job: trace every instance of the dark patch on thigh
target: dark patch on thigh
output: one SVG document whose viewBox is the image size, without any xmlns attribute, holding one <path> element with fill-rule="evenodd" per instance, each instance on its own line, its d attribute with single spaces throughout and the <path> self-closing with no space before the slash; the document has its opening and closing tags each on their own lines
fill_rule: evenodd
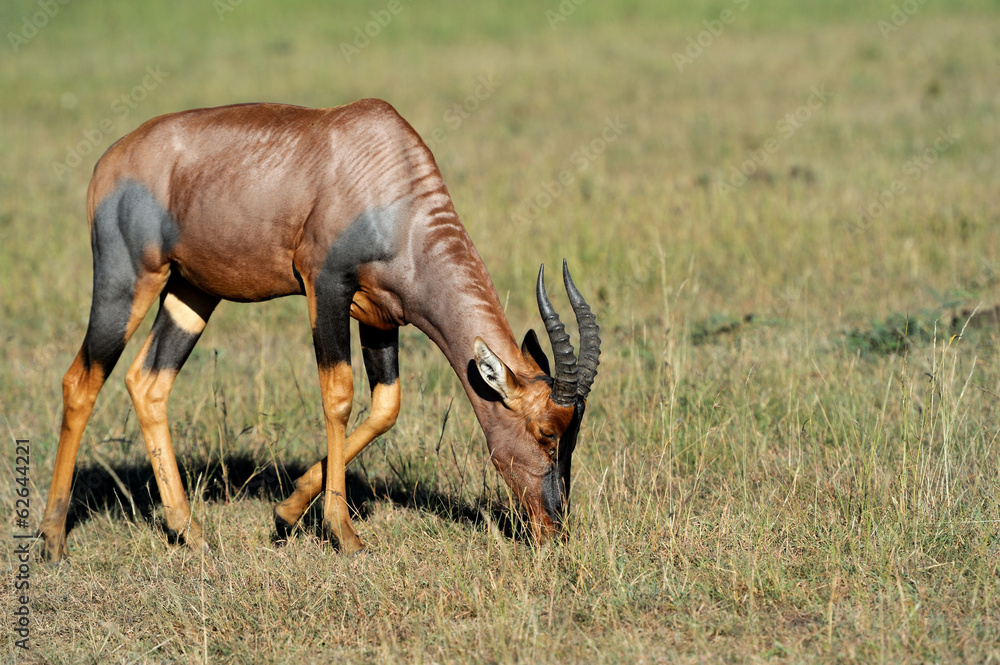
<svg viewBox="0 0 1000 665">
<path fill-rule="evenodd" d="M 358 215 L 336 239 L 329 248 L 321 271 L 315 281 L 316 317 L 313 334 L 318 364 L 324 368 L 339 363 L 350 363 L 350 304 L 359 285 L 358 272 L 362 265 L 373 262 L 389 260 L 395 256 L 398 223 L 406 207 L 405 200 L 388 206 L 370 209 Z"/>
<path fill-rule="evenodd" d="M 398 354 L 398 328 L 393 328 L 389 330 L 382 330 L 361 324 L 359 328 L 363 357 L 370 388 L 374 391 L 375 386 L 379 384 L 392 385 L 398 380 L 399 373 Z"/>
<path fill-rule="evenodd" d="M 180 328 L 162 303 L 151 332 L 152 341 L 143 365 L 144 370 L 151 372 L 157 372 L 165 370 L 179 371 L 189 356 L 201 334 L 192 334 Z"/>
<path fill-rule="evenodd" d="M 124 297 L 96 296 L 97 288 L 92 305 L 88 327 L 83 344 L 83 365 L 89 371 L 96 365 L 101 367 L 105 376 L 109 375 L 117 362 L 126 344 L 127 325 L 131 313 L 132 289 L 121 289 L 126 292 Z"/>
<path fill-rule="evenodd" d="M 127 180 L 122 183 L 98 205 L 94 215 L 91 236 L 94 272 L 92 303 L 87 333 L 84 342 L 84 364 L 88 370 L 95 364 L 101 365 L 107 375 L 113 368 L 125 346 L 128 321 L 131 316 L 137 281 L 144 270 L 143 260 L 151 249 L 164 258 L 177 242 L 179 232 L 176 222 L 150 191 L 137 181 Z"/>
<path fill-rule="evenodd" d="M 100 258 L 127 259 L 135 275 L 141 273 L 144 256 L 149 249 L 157 250 L 161 257 L 165 258 L 177 243 L 179 236 L 179 228 L 172 216 L 144 185 L 134 180 L 125 180 L 111 193 L 103 199 L 96 209 L 93 222 L 92 245 L 96 262 Z"/>
</svg>

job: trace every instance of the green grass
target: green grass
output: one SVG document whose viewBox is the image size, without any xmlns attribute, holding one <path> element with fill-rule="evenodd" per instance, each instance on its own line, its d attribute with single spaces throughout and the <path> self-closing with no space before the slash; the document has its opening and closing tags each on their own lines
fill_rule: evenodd
<svg viewBox="0 0 1000 665">
<path fill-rule="evenodd" d="M 461 388 L 440 352 L 414 329 L 400 338 L 404 405 L 397 426 L 351 464 L 351 492 L 369 555 L 346 561 L 320 539 L 315 507 L 304 531 L 282 548 L 272 543 L 271 507 L 289 492 L 289 478 L 322 456 L 325 444 L 304 299 L 221 305 L 175 386 L 171 402 L 173 435 L 196 515 L 216 549 L 207 559 L 169 542 L 158 516 L 158 496 L 119 366 L 102 393 L 81 449 L 69 562 L 55 569 L 32 563 L 30 652 L 15 651 L 11 630 L 3 630 L 3 651 L 25 662 L 985 662 L 1000 659 L 999 355 L 989 328 L 958 337 L 928 312 L 1000 304 L 1000 135 L 996 75 L 1000 54 L 1000 6 L 984 1 L 927 3 L 887 38 L 878 30 L 893 4 L 752 2 L 681 72 L 672 59 L 731 3 L 585 2 L 553 31 L 544 13 L 559 3 L 409 4 L 348 64 L 339 46 L 387 3 L 287 5 L 246 0 L 220 18 L 211 4 L 68 3 L 15 54 L 5 39 L 0 54 L 0 412 L 8 441 L 0 501 L 14 507 L 13 438 L 31 438 L 32 522 L 39 522 L 53 464 L 61 403 L 60 380 L 82 340 L 89 308 L 91 263 L 84 197 L 93 162 L 113 140 L 152 116 L 184 108 L 260 99 L 328 107 L 368 95 L 389 99 L 424 137 L 446 130 L 434 149 L 457 206 L 493 277 L 515 332 L 540 325 L 531 294 L 537 264 L 567 257 L 603 328 L 604 353 L 575 460 L 570 542 L 537 549 L 526 541 Z M 52 167 L 107 118 L 113 125 L 77 167 L 58 177 Z M 500 84 L 456 129 L 444 114 L 473 92 L 484 75 Z M 168 75 L 122 118 L 111 104 L 143 83 L 149 66 Z M 617 118 L 626 128 L 583 165 L 573 155 Z M 779 143 L 732 192 L 719 187 L 770 139 Z M 524 211 L 564 169 L 574 182 L 535 215 Z M 4 36 L 38 9 L 29 1 L 0 7 Z M 814 86 L 833 94 L 789 132 L 782 120 L 808 103 Z M 905 188 L 879 215 L 861 217 L 896 181 Z M 871 347 L 894 339 L 908 314 L 922 327 L 895 347 Z M 356 419 L 364 416 L 367 387 L 358 361 Z M 948 128 L 958 138 L 935 150 L 934 139 Z M 12 537 L 2 550 L 9 570 L 14 566 Z M 931 148 L 932 164 L 915 164 Z"/>
</svg>

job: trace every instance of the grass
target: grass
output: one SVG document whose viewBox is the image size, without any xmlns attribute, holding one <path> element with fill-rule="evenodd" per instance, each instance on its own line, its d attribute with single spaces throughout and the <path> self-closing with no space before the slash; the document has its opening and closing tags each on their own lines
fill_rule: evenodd
<svg viewBox="0 0 1000 665">
<path fill-rule="evenodd" d="M 351 465 L 351 495 L 370 554 L 346 561 L 321 540 L 314 508 L 303 532 L 282 548 L 272 542 L 271 508 L 325 448 L 304 298 L 220 307 L 177 382 L 171 401 L 173 435 L 195 510 L 216 550 L 204 558 L 170 542 L 160 523 L 156 490 L 119 367 L 102 393 L 81 447 L 67 565 L 31 564 L 31 650 L 21 653 L 7 628 L 2 648 L 19 662 L 988 662 L 1000 658 L 999 348 L 989 328 L 959 337 L 924 312 L 998 304 L 1000 145 L 995 77 L 1000 23 L 996 2 L 928 2 L 885 38 L 876 23 L 891 16 L 892 4 L 752 2 L 681 72 L 673 60 L 729 3 L 586 2 L 552 30 L 541 4 L 409 4 L 348 64 L 340 48 L 386 3 L 276 5 L 246 0 L 219 17 L 213 4 L 67 3 L 16 54 L 7 42 L 0 58 L 0 324 L 0 414 L 10 442 L 0 500 L 13 507 L 13 438 L 31 438 L 32 522 L 39 522 L 52 468 L 61 405 L 60 381 L 86 330 L 91 272 L 83 199 L 93 161 L 112 141 L 150 117 L 178 109 L 258 99 L 327 106 L 366 96 L 386 97 L 426 137 L 444 130 L 434 149 L 461 216 L 491 272 L 516 333 L 539 326 L 531 289 L 538 264 L 567 257 L 603 328 L 604 353 L 575 460 L 571 541 L 563 547 L 532 547 L 486 455 L 479 427 L 444 357 L 418 332 L 404 329 L 401 339 L 403 409 L 396 427 Z M 852 330 L 866 343 L 890 340 L 909 312 L 924 326 L 903 345 L 872 353 L 843 342 Z M 475 92 L 481 75 L 500 82 L 456 128 L 444 114 Z M 39 9 L 29 1 L 0 7 L 4 35 Z M 594 144 L 609 120 L 625 125 L 619 135 L 581 161 L 577 149 Z M 93 144 L 76 168 L 54 169 L 82 140 Z M 357 419 L 368 405 L 361 363 L 356 361 Z M 542 196 L 564 169 L 574 180 L 555 198 Z M 148 66 L 167 74 L 138 100 Z M 808 108 L 815 87 L 830 97 Z M 89 141 L 105 118 L 113 128 Z M 12 538 L 3 559 L 13 571 Z"/>
</svg>

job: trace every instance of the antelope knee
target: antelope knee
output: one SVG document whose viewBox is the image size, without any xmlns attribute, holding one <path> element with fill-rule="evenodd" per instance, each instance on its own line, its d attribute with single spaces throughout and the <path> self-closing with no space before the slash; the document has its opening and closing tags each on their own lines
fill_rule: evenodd
<svg viewBox="0 0 1000 665">
<path fill-rule="evenodd" d="M 144 381 L 143 373 L 140 366 L 133 365 L 126 374 L 125 383 L 128 393 L 134 400 L 145 397 L 146 387 L 149 381 Z"/>
<path fill-rule="evenodd" d="M 346 425 L 350 418 L 353 402 L 353 376 L 350 364 L 346 363 L 340 363 L 330 368 L 320 370 L 324 413 L 329 422 L 341 425 Z"/>
<path fill-rule="evenodd" d="M 64 410 L 69 414 L 75 414 L 88 408 L 95 401 L 82 384 L 78 377 L 67 374 L 63 382 L 63 394 Z"/>
<path fill-rule="evenodd" d="M 127 374 L 125 380 L 126 387 L 135 405 L 150 414 L 165 412 L 170 388 L 163 386 L 157 379 L 160 373 L 143 371 L 142 367 L 132 366 Z"/>
<path fill-rule="evenodd" d="M 349 421 L 352 410 L 353 398 L 344 398 L 332 398 L 325 401 L 324 410 L 326 418 L 334 423 L 345 424 Z"/>
</svg>

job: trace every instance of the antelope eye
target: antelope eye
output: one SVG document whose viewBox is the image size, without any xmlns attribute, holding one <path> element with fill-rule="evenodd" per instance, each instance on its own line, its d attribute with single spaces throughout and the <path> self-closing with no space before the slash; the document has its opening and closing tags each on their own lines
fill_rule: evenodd
<svg viewBox="0 0 1000 665">
<path fill-rule="evenodd" d="M 545 429 L 540 429 L 539 431 L 541 436 L 545 439 L 550 440 L 555 440 L 555 432 L 551 430 Z"/>
</svg>

